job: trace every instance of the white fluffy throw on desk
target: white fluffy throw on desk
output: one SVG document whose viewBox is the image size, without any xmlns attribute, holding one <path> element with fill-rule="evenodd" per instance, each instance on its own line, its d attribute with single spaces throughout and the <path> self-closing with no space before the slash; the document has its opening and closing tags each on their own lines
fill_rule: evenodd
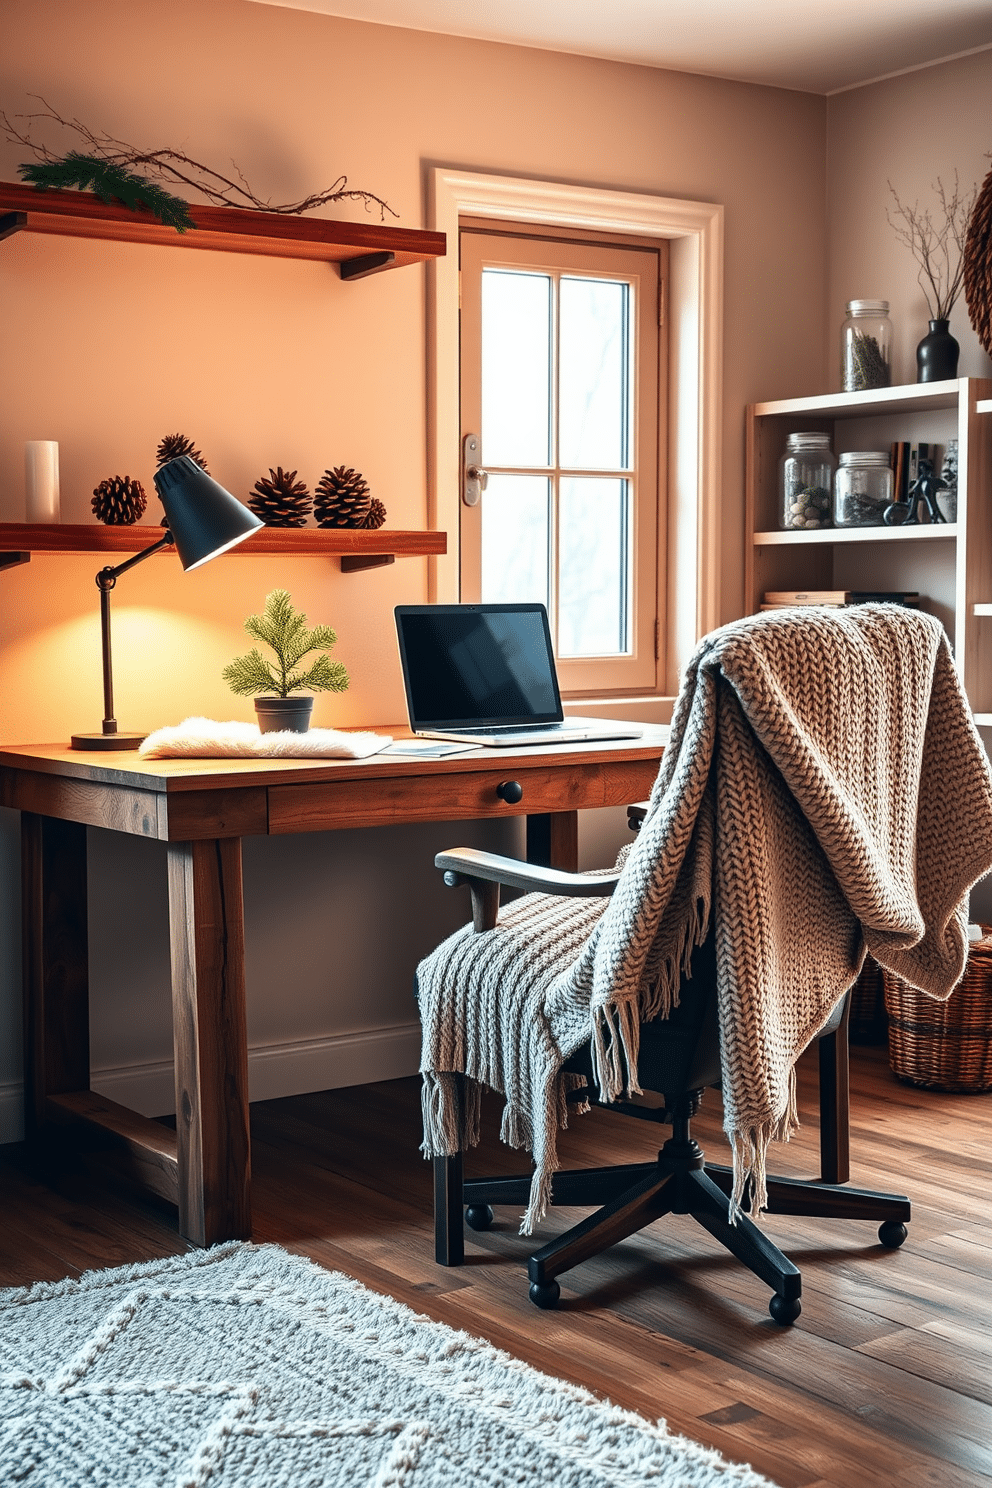
<svg viewBox="0 0 992 1488">
<path fill-rule="evenodd" d="M 536 1173 L 522 1230 L 528 1234 L 547 1206 L 569 1080 L 563 1064 L 587 1041 L 604 1098 L 635 1090 L 640 1022 L 670 1011 L 693 945 L 715 933 L 725 1127 L 733 1147 L 736 1214 L 746 1178 L 752 1174 L 752 1213 L 764 1203 L 767 1145 L 796 1129 L 794 1064 L 856 978 L 867 947 L 881 964 L 937 999 L 946 999 L 964 971 L 967 946 L 967 890 L 992 867 L 992 773 L 958 681 L 944 632 L 935 618 L 888 604 L 848 609 L 771 612 L 734 623 L 705 638 L 687 670 L 650 809 L 608 902 L 529 895 L 505 907 L 495 929 L 476 935 L 470 925 L 445 941 L 418 969 L 423 1037 L 425 1155 L 449 1155 L 477 1140 L 479 1086 L 505 1094 L 504 1139 L 533 1149 Z M 469 1076 L 460 1101 L 457 1074 Z"/>
<path fill-rule="evenodd" d="M 200 717 L 190 717 L 177 726 L 159 728 L 148 736 L 139 747 L 139 756 L 143 758 L 314 758 L 360 759 L 376 754 L 392 742 L 391 736 L 367 732 L 349 732 L 325 729 L 312 729 L 303 733 L 285 730 L 261 733 L 256 725 L 236 721 L 220 722 Z"/>
</svg>

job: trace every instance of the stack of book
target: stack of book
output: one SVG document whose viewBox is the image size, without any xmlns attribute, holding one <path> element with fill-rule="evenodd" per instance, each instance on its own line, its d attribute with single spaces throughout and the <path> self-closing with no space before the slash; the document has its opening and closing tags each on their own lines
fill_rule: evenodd
<svg viewBox="0 0 992 1488">
<path fill-rule="evenodd" d="M 766 591 L 764 601 L 759 607 L 761 611 L 810 606 L 843 607 L 867 603 L 892 603 L 908 606 L 919 606 L 919 595 L 918 591 L 857 591 L 836 589 L 815 591 Z"/>
</svg>

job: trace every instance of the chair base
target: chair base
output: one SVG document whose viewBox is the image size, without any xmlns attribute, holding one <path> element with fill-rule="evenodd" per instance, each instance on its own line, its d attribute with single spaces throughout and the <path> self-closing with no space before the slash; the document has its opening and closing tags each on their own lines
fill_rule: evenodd
<svg viewBox="0 0 992 1488">
<path fill-rule="evenodd" d="M 652 1163 L 558 1172 L 553 1179 L 552 1203 L 561 1206 L 600 1206 L 597 1211 L 533 1254 L 528 1261 L 531 1300 L 542 1309 L 556 1306 L 560 1293 L 557 1277 L 668 1214 L 690 1215 L 774 1291 L 769 1307 L 773 1319 L 784 1326 L 794 1322 L 801 1310 L 801 1272 L 745 1214 L 733 1225 L 729 1218 L 732 1169 L 708 1163 L 690 1134 L 687 1114 L 675 1120 L 673 1134 Z M 435 1160 L 436 1260 L 443 1265 L 461 1265 L 465 1256 L 461 1205 L 468 1205 L 465 1217 L 471 1228 L 484 1231 L 492 1222 L 492 1204 L 527 1205 L 531 1177 L 463 1179 L 460 1155 Z M 903 1243 L 912 1208 L 906 1197 L 835 1185 L 782 1178 L 768 1178 L 768 1214 L 865 1220 L 879 1224 L 879 1240 L 891 1249 Z"/>
</svg>

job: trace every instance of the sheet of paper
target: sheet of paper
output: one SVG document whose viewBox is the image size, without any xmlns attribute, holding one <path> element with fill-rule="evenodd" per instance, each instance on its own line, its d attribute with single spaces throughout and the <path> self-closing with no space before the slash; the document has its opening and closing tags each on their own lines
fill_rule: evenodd
<svg viewBox="0 0 992 1488">
<path fill-rule="evenodd" d="M 396 740 L 380 753 L 405 755 L 423 758 L 439 758 L 450 754 L 471 751 L 476 745 L 456 742 L 421 740 Z"/>
</svg>

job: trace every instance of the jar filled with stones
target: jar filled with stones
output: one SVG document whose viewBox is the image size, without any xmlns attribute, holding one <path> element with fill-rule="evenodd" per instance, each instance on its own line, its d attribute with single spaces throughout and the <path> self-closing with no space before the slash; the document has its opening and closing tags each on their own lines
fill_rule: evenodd
<svg viewBox="0 0 992 1488">
<path fill-rule="evenodd" d="M 814 432 L 795 432 L 788 436 L 786 452 L 780 464 L 781 524 L 782 529 L 797 531 L 829 528 L 832 524 L 831 515 L 835 461 L 830 449 L 828 433 Z"/>
<path fill-rule="evenodd" d="M 834 520 L 837 527 L 850 527 L 883 525 L 885 508 L 893 501 L 894 477 L 888 452 L 878 451 L 852 451 L 842 453 L 835 480 Z"/>
</svg>

